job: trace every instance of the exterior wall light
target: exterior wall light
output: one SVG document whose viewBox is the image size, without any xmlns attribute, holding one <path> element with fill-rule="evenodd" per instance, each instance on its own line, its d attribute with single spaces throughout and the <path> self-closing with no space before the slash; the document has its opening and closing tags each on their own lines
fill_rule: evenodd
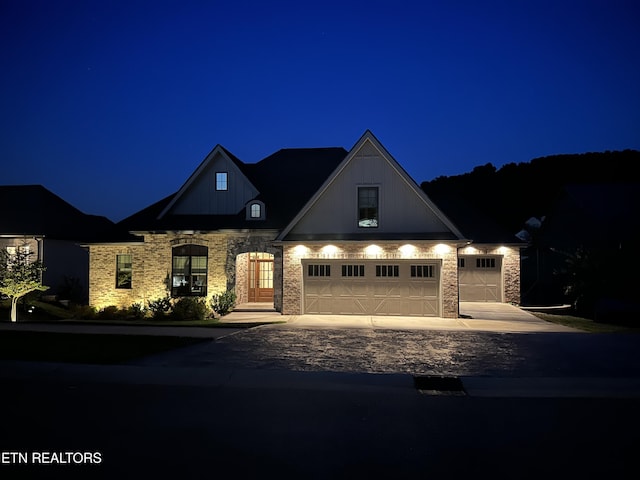
<svg viewBox="0 0 640 480">
<path fill-rule="evenodd" d="M 374 257 L 379 256 L 382 252 L 382 248 L 377 245 L 373 244 L 368 246 L 364 249 L 366 255 L 369 256 Z"/>
<path fill-rule="evenodd" d="M 435 244 L 434 251 L 438 254 L 445 254 L 450 252 L 451 251 L 451 247 L 445 244 L 437 244 L 436 246 Z"/>
<path fill-rule="evenodd" d="M 307 246 L 302 245 L 296 245 L 293 249 L 293 254 L 296 256 L 301 257 L 306 256 L 309 250 Z"/>
<path fill-rule="evenodd" d="M 406 244 L 399 247 L 399 250 L 402 258 L 410 258 L 414 256 L 415 256 L 416 248 L 414 245 L 408 244 Z"/>
<path fill-rule="evenodd" d="M 323 255 L 332 256 L 338 253 L 339 249 L 337 246 L 333 245 L 327 245 L 323 247 L 322 246 L 321 252 Z"/>
</svg>

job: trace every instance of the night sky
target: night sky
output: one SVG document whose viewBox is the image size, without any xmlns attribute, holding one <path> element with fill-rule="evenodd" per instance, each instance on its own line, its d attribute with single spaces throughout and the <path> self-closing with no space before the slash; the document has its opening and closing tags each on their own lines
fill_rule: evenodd
<svg viewBox="0 0 640 480">
<path fill-rule="evenodd" d="M 341 146 L 349 150 L 368 128 L 417 182 L 464 173 L 489 162 L 497 166 L 555 154 L 640 148 L 640 2 L 612 0 L 504 0 L 272 1 L 0 0 L 0 184 L 41 184 L 81 210 L 117 221 L 176 191 L 217 143 L 248 163 L 256 162 L 281 148 Z"/>
</svg>

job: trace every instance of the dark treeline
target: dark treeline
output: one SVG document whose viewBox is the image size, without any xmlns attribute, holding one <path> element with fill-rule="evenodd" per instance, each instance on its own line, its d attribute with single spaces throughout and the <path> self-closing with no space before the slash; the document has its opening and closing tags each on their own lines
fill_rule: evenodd
<svg viewBox="0 0 640 480">
<path fill-rule="evenodd" d="M 638 182 L 640 178 L 636 172 L 637 168 L 640 164 L 640 152 L 635 150 L 624 150 L 593 153 L 556 155 L 538 158 L 522 163 L 509 163 L 498 169 L 490 163 L 476 167 L 469 173 L 448 177 L 438 177 L 433 180 L 422 182 L 421 187 L 437 204 L 440 198 L 450 198 L 455 197 L 483 212 L 503 227 L 515 233 L 521 230 L 525 221 L 531 217 L 540 218 L 548 214 L 564 185 L 592 183 L 623 183 Z"/>
</svg>

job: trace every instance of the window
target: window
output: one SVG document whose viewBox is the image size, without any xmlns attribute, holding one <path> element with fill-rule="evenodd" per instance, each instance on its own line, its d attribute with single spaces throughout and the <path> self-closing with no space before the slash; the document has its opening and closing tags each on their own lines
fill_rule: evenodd
<svg viewBox="0 0 640 480">
<path fill-rule="evenodd" d="M 121 289 L 132 289 L 132 255 L 128 254 L 122 254 L 116 256 L 116 288 Z"/>
<path fill-rule="evenodd" d="M 189 296 L 206 296 L 207 292 L 207 274 L 208 248 L 205 246 L 193 245 L 183 245 L 173 248 L 172 257 L 172 283 L 171 294 L 174 297 Z"/>
<path fill-rule="evenodd" d="M 399 277 L 399 265 L 376 265 L 376 277 Z"/>
<path fill-rule="evenodd" d="M 358 226 L 365 228 L 373 228 L 378 227 L 378 187 L 358 187 Z"/>
<path fill-rule="evenodd" d="M 251 200 L 246 204 L 245 211 L 245 219 L 253 221 L 261 220 L 265 220 L 266 211 L 265 209 L 265 205 L 262 201 L 258 200 Z"/>
<path fill-rule="evenodd" d="M 364 277 L 364 265 L 342 265 L 342 277 Z"/>
<path fill-rule="evenodd" d="M 433 265 L 410 265 L 410 273 L 411 277 L 416 278 L 433 278 L 434 272 Z"/>
<path fill-rule="evenodd" d="M 476 267 L 479 268 L 495 268 L 495 258 L 477 258 L 476 261 Z"/>
<path fill-rule="evenodd" d="M 326 277 L 330 276 L 330 265 L 308 264 L 308 277 Z"/>
<path fill-rule="evenodd" d="M 260 218 L 261 216 L 261 205 L 257 203 L 253 203 L 250 207 L 250 217 L 253 218 Z"/>
<path fill-rule="evenodd" d="M 31 246 L 28 244 L 24 244 L 20 246 L 7 246 L 6 249 L 8 255 L 12 256 L 17 254 L 18 253 L 25 255 L 30 255 L 31 253 Z"/>
<path fill-rule="evenodd" d="M 227 172 L 216 172 L 216 190 L 220 191 L 224 191 L 228 190 L 228 179 Z"/>
<path fill-rule="evenodd" d="M 458 261 L 458 266 L 461 268 L 465 268 L 465 258 L 459 258 Z"/>
</svg>

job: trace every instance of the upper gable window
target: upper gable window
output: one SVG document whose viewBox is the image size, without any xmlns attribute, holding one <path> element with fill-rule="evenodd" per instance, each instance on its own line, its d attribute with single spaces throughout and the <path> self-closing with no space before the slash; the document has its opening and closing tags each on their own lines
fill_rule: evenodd
<svg viewBox="0 0 640 480">
<path fill-rule="evenodd" d="M 228 190 L 228 176 L 227 172 L 216 172 L 216 190 L 220 191 L 224 191 Z"/>
<path fill-rule="evenodd" d="M 378 205 L 379 191 L 379 187 L 358 187 L 358 226 L 365 228 L 373 228 L 378 227 L 378 219 L 379 209 Z"/>
</svg>

